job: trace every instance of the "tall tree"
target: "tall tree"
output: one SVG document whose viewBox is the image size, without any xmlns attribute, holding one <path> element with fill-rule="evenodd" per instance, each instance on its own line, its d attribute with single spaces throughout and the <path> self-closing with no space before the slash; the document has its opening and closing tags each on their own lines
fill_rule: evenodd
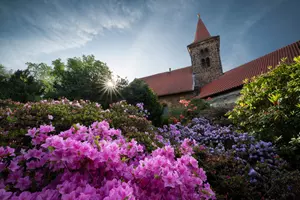
<svg viewBox="0 0 300 200">
<path fill-rule="evenodd" d="M 11 99 L 15 101 L 25 102 L 30 101 L 36 101 L 40 99 L 44 91 L 41 82 L 35 80 L 33 76 L 31 76 L 29 70 L 25 69 L 27 70 L 18 70 L 7 79 L 3 81 L 2 81 L 0 89 L 0 98 L 3 99 Z"/>
<path fill-rule="evenodd" d="M 115 81 L 112 86 L 107 84 L 112 78 L 112 73 L 106 64 L 98 60 L 97 61 L 93 55 L 84 56 L 80 57 L 68 58 L 66 65 L 59 59 L 52 62 L 54 67 L 53 74 L 55 74 L 54 90 L 57 91 L 51 96 L 55 98 L 64 96 L 72 100 L 75 99 L 86 99 L 99 102 L 103 104 L 107 104 L 111 102 L 113 98 L 109 94 L 107 89 L 116 89 Z M 126 80 L 124 78 L 123 80 L 119 79 L 119 85 L 123 85 L 126 84 Z"/>
<path fill-rule="evenodd" d="M 50 65 L 49 67 L 47 64 L 43 63 L 36 64 L 36 63 L 27 62 L 26 64 L 27 66 L 27 70 L 29 71 L 30 75 L 34 77 L 35 80 L 40 82 L 41 83 L 42 83 L 45 93 L 49 93 L 49 92 L 53 91 L 53 85 L 55 78 L 55 77 L 53 74 L 53 70 Z"/>
</svg>

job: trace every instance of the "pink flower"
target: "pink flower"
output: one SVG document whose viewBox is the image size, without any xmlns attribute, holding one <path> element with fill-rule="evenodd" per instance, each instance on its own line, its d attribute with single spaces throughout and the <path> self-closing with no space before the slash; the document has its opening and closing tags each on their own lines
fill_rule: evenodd
<svg viewBox="0 0 300 200">
<path fill-rule="evenodd" d="M 41 125 L 40 128 L 40 133 L 49 133 L 54 131 L 56 129 L 51 125 Z"/>
<path fill-rule="evenodd" d="M 0 199 L 2 200 L 6 200 L 10 199 L 10 198 L 12 194 L 12 192 L 6 192 L 5 189 L 0 189 Z"/>
<path fill-rule="evenodd" d="M 164 184 L 165 187 L 170 187 L 174 188 L 176 183 L 176 181 L 178 178 L 178 174 L 175 172 L 176 173 L 168 172 L 166 176 L 163 176 Z"/>
<path fill-rule="evenodd" d="M 7 147 L 0 147 L 1 169 L 9 168 L 8 174 L 0 182 L 0 188 L 4 188 L 9 184 L 15 193 L 8 193 L 4 190 L 0 190 L 0 199 L 25 200 L 30 199 L 61 199 L 65 200 L 82 199 L 125 199 L 129 200 L 140 199 L 152 199 L 156 200 L 165 199 L 214 199 L 214 194 L 211 190 L 209 185 L 205 184 L 206 180 L 205 170 L 198 167 L 198 162 L 191 155 L 195 141 L 186 139 L 181 145 L 181 150 L 183 155 L 179 158 L 175 156 L 174 146 L 166 145 L 149 153 L 144 152 L 144 147 L 133 139 L 129 141 L 122 135 L 120 130 L 111 129 L 107 121 L 93 123 L 91 127 L 79 125 L 57 135 L 49 134 L 55 127 L 43 125 L 40 130 L 32 129 L 29 134 L 34 144 L 41 144 L 30 149 L 21 150 L 15 158 L 14 149 Z M 31 192 L 31 178 L 40 187 L 38 192 Z M 45 185 L 48 174 L 51 176 L 57 174 L 49 184 Z M 175 125 L 172 129 L 172 134 L 181 136 Z M 46 102 L 46 104 L 55 102 Z"/>
<path fill-rule="evenodd" d="M 5 169 L 6 165 L 5 163 L 1 162 L 0 163 L 0 172 L 1 172 Z"/>
<path fill-rule="evenodd" d="M 33 129 L 29 129 L 26 135 L 32 137 L 33 138 L 37 132 L 37 129 L 35 128 L 31 128 Z"/>
<path fill-rule="evenodd" d="M 20 168 L 18 165 L 18 162 L 16 161 L 12 161 L 9 166 L 8 168 L 12 171 L 14 172 Z"/>
<path fill-rule="evenodd" d="M 39 172 L 36 172 L 35 175 L 35 177 L 34 177 L 36 181 L 41 181 L 43 176 L 43 173 Z"/>
<path fill-rule="evenodd" d="M 14 153 L 15 149 L 8 147 L 6 147 L 7 154 L 11 156 L 12 156 L 16 155 Z"/>
<path fill-rule="evenodd" d="M 21 178 L 22 173 L 20 172 L 22 171 L 15 171 L 17 172 L 13 172 L 9 173 L 8 178 L 5 180 L 9 183 L 14 183 Z"/>
<path fill-rule="evenodd" d="M 26 177 L 18 179 L 17 182 L 16 186 L 15 187 L 20 189 L 22 191 L 26 189 L 30 186 L 31 182 L 28 176 L 26 176 Z"/>
<path fill-rule="evenodd" d="M 31 200 L 32 198 L 32 194 L 31 193 L 26 191 L 27 192 L 23 192 L 18 196 L 18 200 Z"/>
</svg>

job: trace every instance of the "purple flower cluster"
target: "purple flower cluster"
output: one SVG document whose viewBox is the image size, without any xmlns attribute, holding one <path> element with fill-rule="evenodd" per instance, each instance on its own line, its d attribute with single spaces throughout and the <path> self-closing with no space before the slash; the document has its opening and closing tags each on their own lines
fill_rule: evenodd
<svg viewBox="0 0 300 200">
<path fill-rule="evenodd" d="M 139 110 L 139 112 L 143 114 L 143 116 L 147 118 L 150 114 L 148 111 L 149 110 L 144 109 L 144 103 L 137 103 L 136 106 Z"/>
<path fill-rule="evenodd" d="M 187 138 L 190 138 L 189 142 L 193 141 L 194 144 L 189 146 L 204 145 L 210 154 L 218 155 L 223 154 L 234 158 L 245 166 L 249 166 L 253 169 L 249 175 L 253 184 L 256 180 L 254 176 L 259 174 L 257 173 L 253 173 L 254 168 L 259 170 L 258 165 L 265 165 L 273 169 L 282 167 L 287 164 L 277 155 L 275 147 L 270 143 L 272 142 L 256 141 L 254 137 L 246 133 L 238 133 L 232 130 L 230 126 L 226 127 L 211 125 L 208 120 L 200 118 L 194 118 L 188 125 L 184 126 L 179 123 L 174 125 L 164 126 L 163 128 L 159 128 L 159 134 L 155 137 L 160 138 L 160 142 L 175 144 L 181 144 L 181 146 L 187 143 Z M 190 155 L 192 149 L 184 152 Z M 242 169 L 240 173 L 244 173 Z"/>
<path fill-rule="evenodd" d="M 140 199 L 215 199 L 214 193 L 211 189 L 203 169 L 198 167 L 198 161 L 190 155 L 195 141 L 187 139 L 182 143 L 181 150 L 182 156 L 176 159 L 173 147 L 167 145 L 152 152 L 151 154 L 144 152 L 144 147 L 140 145 L 134 140 L 128 141 L 122 135 L 120 130 L 110 128 L 107 121 L 94 122 L 89 128 L 78 124 L 57 135 L 51 135 L 55 127 L 46 125 L 28 130 L 28 136 L 32 137 L 33 148 L 16 153 L 11 147 L 0 148 L 0 199 L 61 199 L 65 200 L 78 199 L 125 199 L 129 200 Z"/>
</svg>

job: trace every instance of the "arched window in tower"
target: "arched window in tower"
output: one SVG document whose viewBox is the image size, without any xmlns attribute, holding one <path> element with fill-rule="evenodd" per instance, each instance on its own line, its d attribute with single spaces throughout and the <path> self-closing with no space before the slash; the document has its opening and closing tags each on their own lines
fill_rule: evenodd
<svg viewBox="0 0 300 200">
<path fill-rule="evenodd" d="M 206 63 L 209 68 L 210 66 L 210 60 L 207 56 L 206 61 Z"/>
<path fill-rule="evenodd" d="M 204 53 L 204 50 L 202 48 L 200 51 L 201 55 L 205 54 Z"/>
<path fill-rule="evenodd" d="M 208 53 L 208 48 L 205 48 L 205 53 Z"/>
<path fill-rule="evenodd" d="M 204 66 L 205 66 L 205 59 L 201 59 L 201 65 Z"/>
</svg>

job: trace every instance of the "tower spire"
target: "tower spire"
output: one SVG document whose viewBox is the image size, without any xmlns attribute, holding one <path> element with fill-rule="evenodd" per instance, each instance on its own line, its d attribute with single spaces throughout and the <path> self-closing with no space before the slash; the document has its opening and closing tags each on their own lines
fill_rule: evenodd
<svg viewBox="0 0 300 200">
<path fill-rule="evenodd" d="M 211 36 L 202 20 L 200 17 L 200 15 L 198 12 L 198 20 L 195 36 L 194 43 L 196 43 L 200 41 L 204 40 L 210 37 L 211 37 Z"/>
</svg>

